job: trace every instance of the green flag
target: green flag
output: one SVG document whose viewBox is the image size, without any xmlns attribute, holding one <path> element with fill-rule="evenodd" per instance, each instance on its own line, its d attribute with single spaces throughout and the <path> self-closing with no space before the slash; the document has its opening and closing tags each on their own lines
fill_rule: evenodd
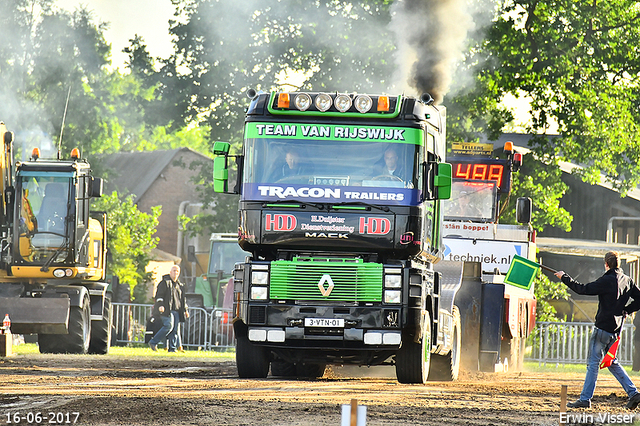
<svg viewBox="0 0 640 426">
<path fill-rule="evenodd" d="M 541 266 L 537 263 L 523 257 L 515 255 L 510 265 L 509 269 L 505 278 L 504 283 L 528 290 L 529 290 Z"/>
</svg>

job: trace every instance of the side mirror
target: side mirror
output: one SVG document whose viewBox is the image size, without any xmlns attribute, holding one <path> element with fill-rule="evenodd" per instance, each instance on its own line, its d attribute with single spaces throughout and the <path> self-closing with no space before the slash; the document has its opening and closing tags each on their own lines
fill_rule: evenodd
<svg viewBox="0 0 640 426">
<path fill-rule="evenodd" d="M 90 197 L 95 197 L 97 198 L 102 196 L 103 194 L 103 179 L 101 178 L 93 177 L 91 180 Z"/>
<path fill-rule="evenodd" d="M 214 143 L 213 152 L 216 155 L 228 155 L 228 154 L 230 150 L 230 143 L 226 142 L 218 141 Z"/>
<path fill-rule="evenodd" d="M 214 192 L 219 193 L 228 193 L 228 184 L 229 172 L 227 166 L 227 159 L 226 155 L 220 155 L 214 159 L 213 168 L 213 174 Z"/>
<path fill-rule="evenodd" d="M 436 191 L 436 199 L 445 200 L 451 198 L 452 180 L 452 165 L 449 163 L 437 163 L 437 171 L 434 177 L 434 184 Z"/>
<path fill-rule="evenodd" d="M 525 197 L 519 197 L 516 202 L 516 221 L 523 224 L 530 223 L 532 218 L 532 202 L 531 198 Z"/>
</svg>

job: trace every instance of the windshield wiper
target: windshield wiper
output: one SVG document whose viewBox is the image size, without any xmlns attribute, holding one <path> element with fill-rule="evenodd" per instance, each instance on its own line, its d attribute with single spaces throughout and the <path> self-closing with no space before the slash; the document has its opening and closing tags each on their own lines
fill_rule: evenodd
<svg viewBox="0 0 640 426">
<path fill-rule="evenodd" d="M 311 206 L 321 210 L 325 209 L 325 204 L 317 203 L 310 203 L 305 201 L 293 200 L 277 200 L 275 201 L 264 202 L 262 205 L 264 207 L 276 206 L 285 207 L 283 206 L 298 207 L 296 208 Z"/>
<path fill-rule="evenodd" d="M 332 203 L 331 208 L 335 208 L 337 206 L 350 206 L 348 205 L 364 206 L 381 210 L 385 212 L 389 212 L 390 210 L 388 206 L 382 206 L 364 202 L 360 201 L 352 201 L 348 202 L 344 202 L 333 204 Z"/>
<path fill-rule="evenodd" d="M 50 258 L 49 257 L 43 266 L 39 269 L 43 272 L 48 272 L 49 268 L 51 264 L 60 253 L 64 250 L 68 248 L 68 240 L 66 240 L 53 254 Z"/>
</svg>

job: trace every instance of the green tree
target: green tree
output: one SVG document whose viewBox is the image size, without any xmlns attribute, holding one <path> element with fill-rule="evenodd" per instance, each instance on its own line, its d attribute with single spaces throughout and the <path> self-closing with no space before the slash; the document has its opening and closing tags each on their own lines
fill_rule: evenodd
<svg viewBox="0 0 640 426">
<path fill-rule="evenodd" d="M 605 179 L 624 192 L 640 184 L 640 170 L 637 166 L 640 152 L 640 115 L 638 111 L 640 80 L 640 52 L 635 48 L 640 38 L 639 15 L 636 1 L 616 0 L 606 2 L 555 0 L 534 1 L 524 0 L 505 1 L 478 56 L 485 58 L 480 79 L 490 82 L 498 97 L 508 93 L 530 97 L 533 120 L 529 129 L 533 133 L 546 132 L 554 122 L 558 125 L 559 138 L 553 139 L 540 137 L 531 142 L 531 147 L 538 158 L 570 161 L 584 167 L 576 171 L 586 182 L 595 183 Z"/>
<path fill-rule="evenodd" d="M 146 285 L 151 279 L 151 274 L 145 270 L 149 262 L 151 250 L 157 246 L 158 238 L 154 236 L 161 211 L 161 206 L 153 207 L 151 214 L 140 212 L 130 196 L 124 199 L 119 198 L 116 191 L 93 201 L 92 206 L 94 210 L 107 212 L 107 244 L 110 260 L 108 264 L 108 273 L 119 277 L 121 282 L 130 285 L 134 299 L 139 303 L 146 303 Z"/>
<path fill-rule="evenodd" d="M 175 54 L 165 60 L 156 76 L 159 97 L 167 106 L 165 111 L 173 110 L 180 121 L 176 126 L 204 125 L 210 131 L 209 140 L 213 142 L 220 140 L 232 142 L 232 153 L 238 153 L 241 145 L 244 115 L 248 100 L 243 94 L 250 88 L 267 91 L 276 89 L 286 72 L 305 76 L 300 83 L 305 89 L 374 92 L 386 92 L 392 83 L 394 45 L 387 26 L 390 20 L 390 0 L 376 0 L 350 2 L 291 0 L 284 4 L 277 0 L 268 0 L 239 2 L 231 0 L 173 0 L 181 17 L 170 30 L 175 38 Z M 217 195 L 212 192 L 210 166 L 200 167 L 199 187 L 203 204 L 215 210 L 215 216 L 204 214 L 182 221 L 191 233 L 210 231 L 235 231 L 237 219 L 237 198 Z M 137 48 L 139 61 L 133 55 L 131 63 L 142 63 L 141 70 L 148 70 L 147 60 Z M 212 155 L 210 145 L 206 153 Z"/>
</svg>

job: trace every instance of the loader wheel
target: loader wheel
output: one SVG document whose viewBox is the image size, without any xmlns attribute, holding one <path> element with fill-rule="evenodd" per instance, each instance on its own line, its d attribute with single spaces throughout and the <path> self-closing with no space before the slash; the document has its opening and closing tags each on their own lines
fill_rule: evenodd
<svg viewBox="0 0 640 426">
<path fill-rule="evenodd" d="M 107 297 L 104 302 L 103 313 L 103 318 L 99 321 L 93 321 L 91 327 L 91 337 L 88 352 L 92 354 L 96 354 L 107 355 L 109 350 L 111 339 L 112 317 L 112 310 L 111 299 Z"/>
<path fill-rule="evenodd" d="M 75 306 L 70 307 L 69 318 L 68 334 L 39 334 L 38 339 L 39 349 L 41 353 L 61 353 L 86 354 L 89 348 L 91 332 L 90 309 L 90 303 L 89 296 L 85 295 L 81 307 Z"/>
<path fill-rule="evenodd" d="M 396 362 L 396 374 L 398 382 L 403 383 L 426 383 L 429 372 L 431 357 L 431 321 L 429 311 L 425 316 L 422 339 L 418 344 L 410 335 L 404 334 L 402 338 L 402 346 L 395 356 Z"/>
<path fill-rule="evenodd" d="M 432 355 L 429 376 L 429 380 L 442 381 L 452 381 L 457 380 L 459 373 L 460 365 L 461 343 L 461 323 L 460 314 L 457 306 L 453 306 L 453 321 L 452 350 L 446 355 Z"/>
<path fill-rule="evenodd" d="M 268 374 L 270 365 L 269 352 L 266 348 L 252 344 L 249 340 L 247 336 L 237 336 L 236 343 L 236 361 L 239 378 L 266 378 Z"/>
</svg>

